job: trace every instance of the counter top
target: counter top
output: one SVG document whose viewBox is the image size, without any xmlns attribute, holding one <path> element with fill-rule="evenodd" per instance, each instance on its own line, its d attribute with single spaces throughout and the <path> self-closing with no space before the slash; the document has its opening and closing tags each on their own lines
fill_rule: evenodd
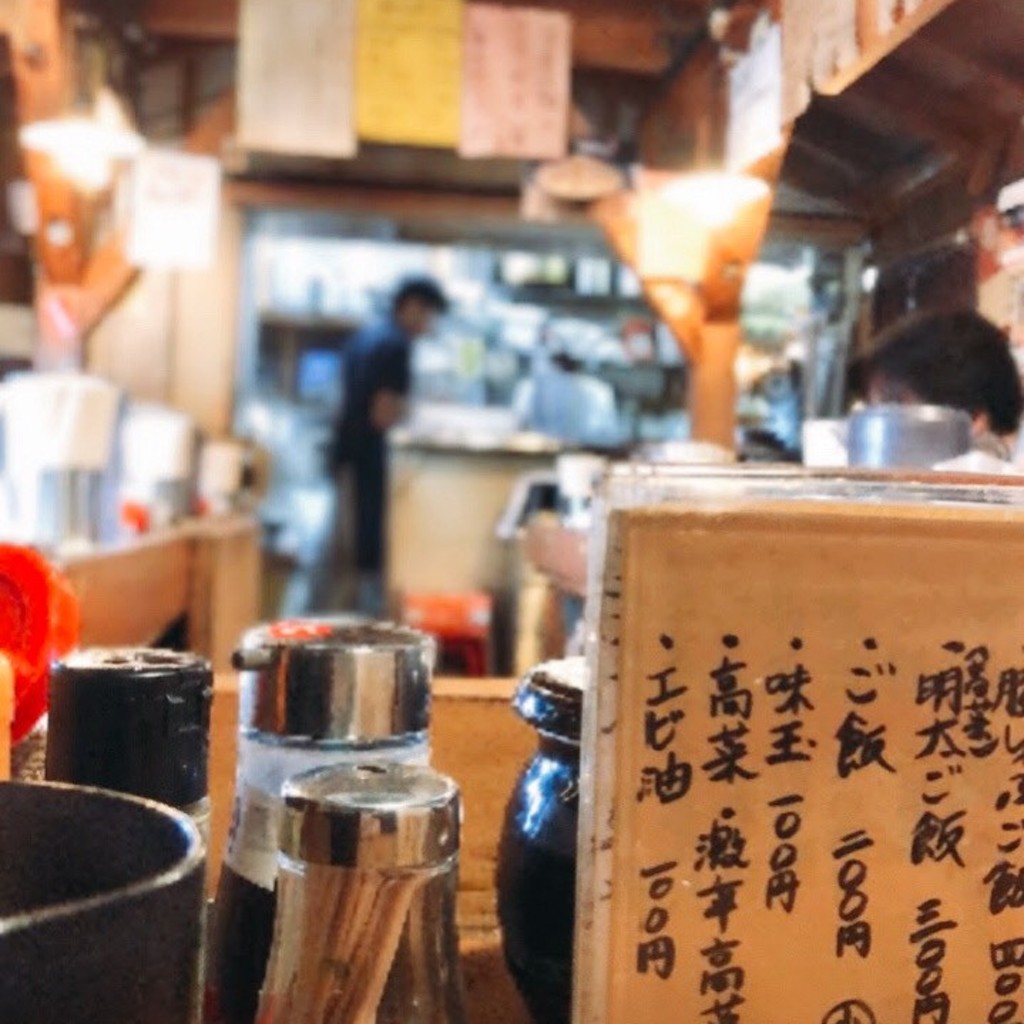
<svg viewBox="0 0 1024 1024">
<path fill-rule="evenodd" d="M 395 449 L 451 454 L 529 456 L 554 456 L 573 449 L 552 438 L 540 434 L 520 433 L 501 437 L 487 436 L 479 437 L 451 434 L 415 434 L 406 430 L 395 430 L 389 436 L 389 442 Z"/>
<path fill-rule="evenodd" d="M 81 643 L 86 646 L 130 646 L 151 644 L 183 617 L 186 621 L 190 648 L 211 659 L 216 667 L 227 667 L 237 636 L 259 616 L 260 534 L 258 522 L 250 516 L 237 515 L 223 518 L 197 519 L 112 546 L 60 557 L 56 561 L 71 582 L 81 605 L 82 628 Z"/>
</svg>

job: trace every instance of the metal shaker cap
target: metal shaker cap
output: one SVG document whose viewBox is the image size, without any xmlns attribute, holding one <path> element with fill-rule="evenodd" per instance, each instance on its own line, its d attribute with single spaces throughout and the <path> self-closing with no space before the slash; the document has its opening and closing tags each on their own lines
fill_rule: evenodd
<svg viewBox="0 0 1024 1024">
<path fill-rule="evenodd" d="M 341 867 L 385 870 L 441 867 L 458 853 L 460 821 L 460 793 L 454 781 L 426 767 L 395 765 L 326 767 L 292 777 L 282 790 L 285 808 L 280 835 L 280 851 L 295 860 Z"/>
<path fill-rule="evenodd" d="M 429 726 L 430 683 L 435 659 L 435 642 L 425 633 L 395 625 L 345 617 L 329 619 L 295 619 L 259 626 L 246 633 L 232 661 L 240 673 L 239 729 L 267 734 L 285 739 L 334 740 L 356 744 L 420 734 Z"/>
<path fill-rule="evenodd" d="M 152 649 L 97 648 L 73 652 L 53 666 L 50 679 L 50 703 L 46 763 L 46 779 L 108 789 L 155 800 L 183 809 L 207 797 L 210 712 L 213 689 L 211 664 L 197 655 Z"/>
</svg>

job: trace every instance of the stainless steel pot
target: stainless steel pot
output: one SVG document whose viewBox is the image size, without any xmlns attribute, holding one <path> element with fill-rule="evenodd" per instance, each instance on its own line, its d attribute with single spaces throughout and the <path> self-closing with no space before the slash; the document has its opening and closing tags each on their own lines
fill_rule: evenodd
<svg viewBox="0 0 1024 1024">
<path fill-rule="evenodd" d="M 850 418 L 848 445 L 850 466 L 876 469 L 899 468 L 903 469 L 930 468 L 938 463 L 966 454 L 972 446 L 972 419 L 966 412 L 938 406 L 922 405 L 877 405 L 859 411 Z"/>
</svg>

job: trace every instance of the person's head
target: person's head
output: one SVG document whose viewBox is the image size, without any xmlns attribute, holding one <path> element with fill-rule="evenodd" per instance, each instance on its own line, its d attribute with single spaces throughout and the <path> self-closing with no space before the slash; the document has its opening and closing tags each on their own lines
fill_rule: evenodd
<svg viewBox="0 0 1024 1024">
<path fill-rule="evenodd" d="M 430 333 L 438 317 L 448 311 L 449 304 L 446 296 L 438 284 L 431 278 L 408 278 L 398 288 L 392 301 L 392 312 L 395 320 L 407 336 L 414 339 Z"/>
<path fill-rule="evenodd" d="M 925 314 L 895 325 L 879 337 L 876 349 L 863 366 L 863 383 L 869 403 L 919 403 L 939 405 L 967 411 L 973 418 L 976 431 L 1010 437 L 1018 431 L 1024 403 L 1020 376 L 1005 333 L 973 310 L 953 313 Z"/>
</svg>

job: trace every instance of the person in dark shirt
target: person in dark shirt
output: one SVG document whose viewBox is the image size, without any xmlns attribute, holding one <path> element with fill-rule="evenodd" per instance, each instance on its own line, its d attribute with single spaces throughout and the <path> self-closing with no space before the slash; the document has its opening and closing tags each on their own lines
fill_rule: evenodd
<svg viewBox="0 0 1024 1024">
<path fill-rule="evenodd" d="M 363 327 L 346 346 L 344 402 L 335 437 L 333 452 L 336 471 L 345 471 L 352 492 L 350 505 L 354 514 L 355 557 L 358 580 L 358 607 L 371 615 L 383 612 L 384 523 L 386 515 L 387 431 L 403 417 L 411 382 L 411 352 L 413 341 L 431 331 L 437 318 L 448 309 L 448 300 L 438 284 L 429 278 L 414 278 L 401 283 L 393 298 L 390 317 Z"/>
</svg>

